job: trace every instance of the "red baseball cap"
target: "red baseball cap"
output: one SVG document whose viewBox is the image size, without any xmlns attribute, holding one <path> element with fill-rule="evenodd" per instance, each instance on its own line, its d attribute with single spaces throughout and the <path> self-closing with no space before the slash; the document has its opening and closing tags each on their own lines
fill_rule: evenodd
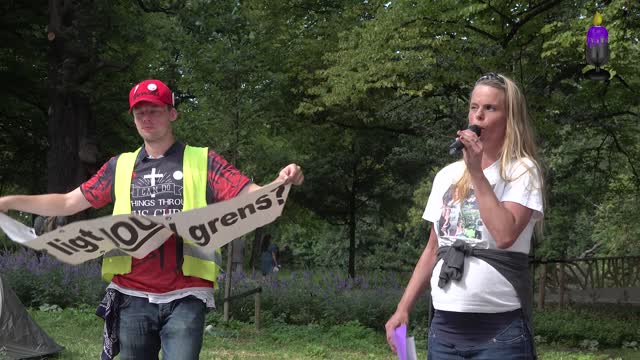
<svg viewBox="0 0 640 360">
<path fill-rule="evenodd" d="M 145 80 L 139 83 L 132 88 L 129 95 L 130 112 L 135 105 L 140 102 L 145 101 L 160 105 L 168 105 L 175 106 L 174 101 L 174 95 L 167 85 L 165 85 L 162 81 L 153 79 Z"/>
</svg>

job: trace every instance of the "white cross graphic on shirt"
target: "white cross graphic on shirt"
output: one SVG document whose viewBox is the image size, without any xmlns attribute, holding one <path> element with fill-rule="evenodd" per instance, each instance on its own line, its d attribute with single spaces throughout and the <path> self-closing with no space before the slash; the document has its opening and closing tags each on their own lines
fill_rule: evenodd
<svg viewBox="0 0 640 360">
<path fill-rule="evenodd" d="M 160 178 L 160 180 L 163 176 L 163 174 L 156 174 L 156 168 L 152 168 L 152 171 L 150 175 L 144 175 L 145 180 L 146 179 L 150 178 L 151 180 L 151 185 L 152 187 L 155 186 L 156 182 L 156 178 Z M 152 193 L 151 196 L 153 198 L 155 197 L 155 193 Z"/>
</svg>

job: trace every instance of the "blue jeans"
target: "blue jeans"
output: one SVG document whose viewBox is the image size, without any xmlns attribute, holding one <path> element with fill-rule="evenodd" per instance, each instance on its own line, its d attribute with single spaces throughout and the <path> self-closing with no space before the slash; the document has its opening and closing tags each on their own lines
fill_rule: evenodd
<svg viewBox="0 0 640 360">
<path fill-rule="evenodd" d="M 465 359 L 482 360 L 494 360 L 498 359 L 503 360 L 530 360 L 534 359 L 533 352 L 532 340 L 528 330 L 522 318 L 517 318 L 505 329 L 488 342 L 484 344 L 476 346 L 458 346 L 448 343 L 442 339 L 439 339 L 437 329 L 429 329 L 428 348 L 428 360 L 461 360 Z"/>
<path fill-rule="evenodd" d="M 120 310 L 119 338 L 120 344 L 120 359 L 130 360 L 157 360 L 161 348 L 163 360 L 186 359 L 198 359 L 202 345 L 206 307 L 203 301 L 192 296 L 176 300 L 166 304 L 151 304 L 148 299 L 123 294 Z"/>
</svg>

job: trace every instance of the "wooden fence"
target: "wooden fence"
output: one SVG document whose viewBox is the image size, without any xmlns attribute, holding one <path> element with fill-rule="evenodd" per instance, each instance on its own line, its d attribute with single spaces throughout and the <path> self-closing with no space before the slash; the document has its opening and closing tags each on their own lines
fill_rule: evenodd
<svg viewBox="0 0 640 360">
<path fill-rule="evenodd" d="M 552 260 L 535 259 L 530 262 L 537 285 L 533 287 L 536 291 L 538 307 L 543 308 L 550 291 L 562 307 L 568 299 L 575 302 L 610 303 L 619 303 L 640 304 L 640 256 L 627 256 L 623 257 L 600 257 Z"/>
</svg>

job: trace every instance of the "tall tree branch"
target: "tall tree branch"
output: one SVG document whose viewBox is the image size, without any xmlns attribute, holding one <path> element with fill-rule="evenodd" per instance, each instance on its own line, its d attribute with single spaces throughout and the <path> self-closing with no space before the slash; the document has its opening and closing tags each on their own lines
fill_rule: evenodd
<svg viewBox="0 0 640 360">
<path fill-rule="evenodd" d="M 145 12 L 150 13 L 163 13 L 171 15 L 177 14 L 177 11 L 185 7 L 185 0 L 176 0 L 167 6 L 161 6 L 160 1 L 154 0 L 156 1 L 142 0 L 136 0 L 136 2 L 141 9 Z M 146 4 L 150 2 L 152 4 Z"/>
<path fill-rule="evenodd" d="M 640 187 L 640 177 L 634 165 L 634 162 L 632 158 L 629 154 L 625 149 L 620 143 L 614 131 L 607 126 L 603 126 L 603 127 L 613 139 L 615 145 L 617 150 L 625 156 L 633 174 L 636 180 L 636 187 Z"/>
<path fill-rule="evenodd" d="M 525 16 L 520 21 L 511 22 L 513 26 L 511 30 L 507 35 L 501 44 L 504 49 L 508 44 L 515 36 L 521 27 L 539 15 L 548 10 L 562 3 L 564 0 L 546 0 L 535 6 L 529 10 L 524 13 L 517 14 L 519 16 L 525 14 Z"/>
<path fill-rule="evenodd" d="M 421 136 L 426 130 L 423 128 L 416 127 L 412 128 L 395 128 L 379 125 L 359 125 L 343 123 L 335 120 L 325 120 L 329 123 L 339 127 L 355 130 L 378 130 L 395 134 L 402 134 L 414 136 Z"/>
<path fill-rule="evenodd" d="M 510 16 L 504 13 L 494 6 L 492 5 L 490 0 L 488 1 L 479 1 L 482 3 L 486 5 L 487 5 L 488 9 L 489 9 L 497 14 L 506 21 L 510 23 L 511 23 L 511 19 Z"/>
</svg>

